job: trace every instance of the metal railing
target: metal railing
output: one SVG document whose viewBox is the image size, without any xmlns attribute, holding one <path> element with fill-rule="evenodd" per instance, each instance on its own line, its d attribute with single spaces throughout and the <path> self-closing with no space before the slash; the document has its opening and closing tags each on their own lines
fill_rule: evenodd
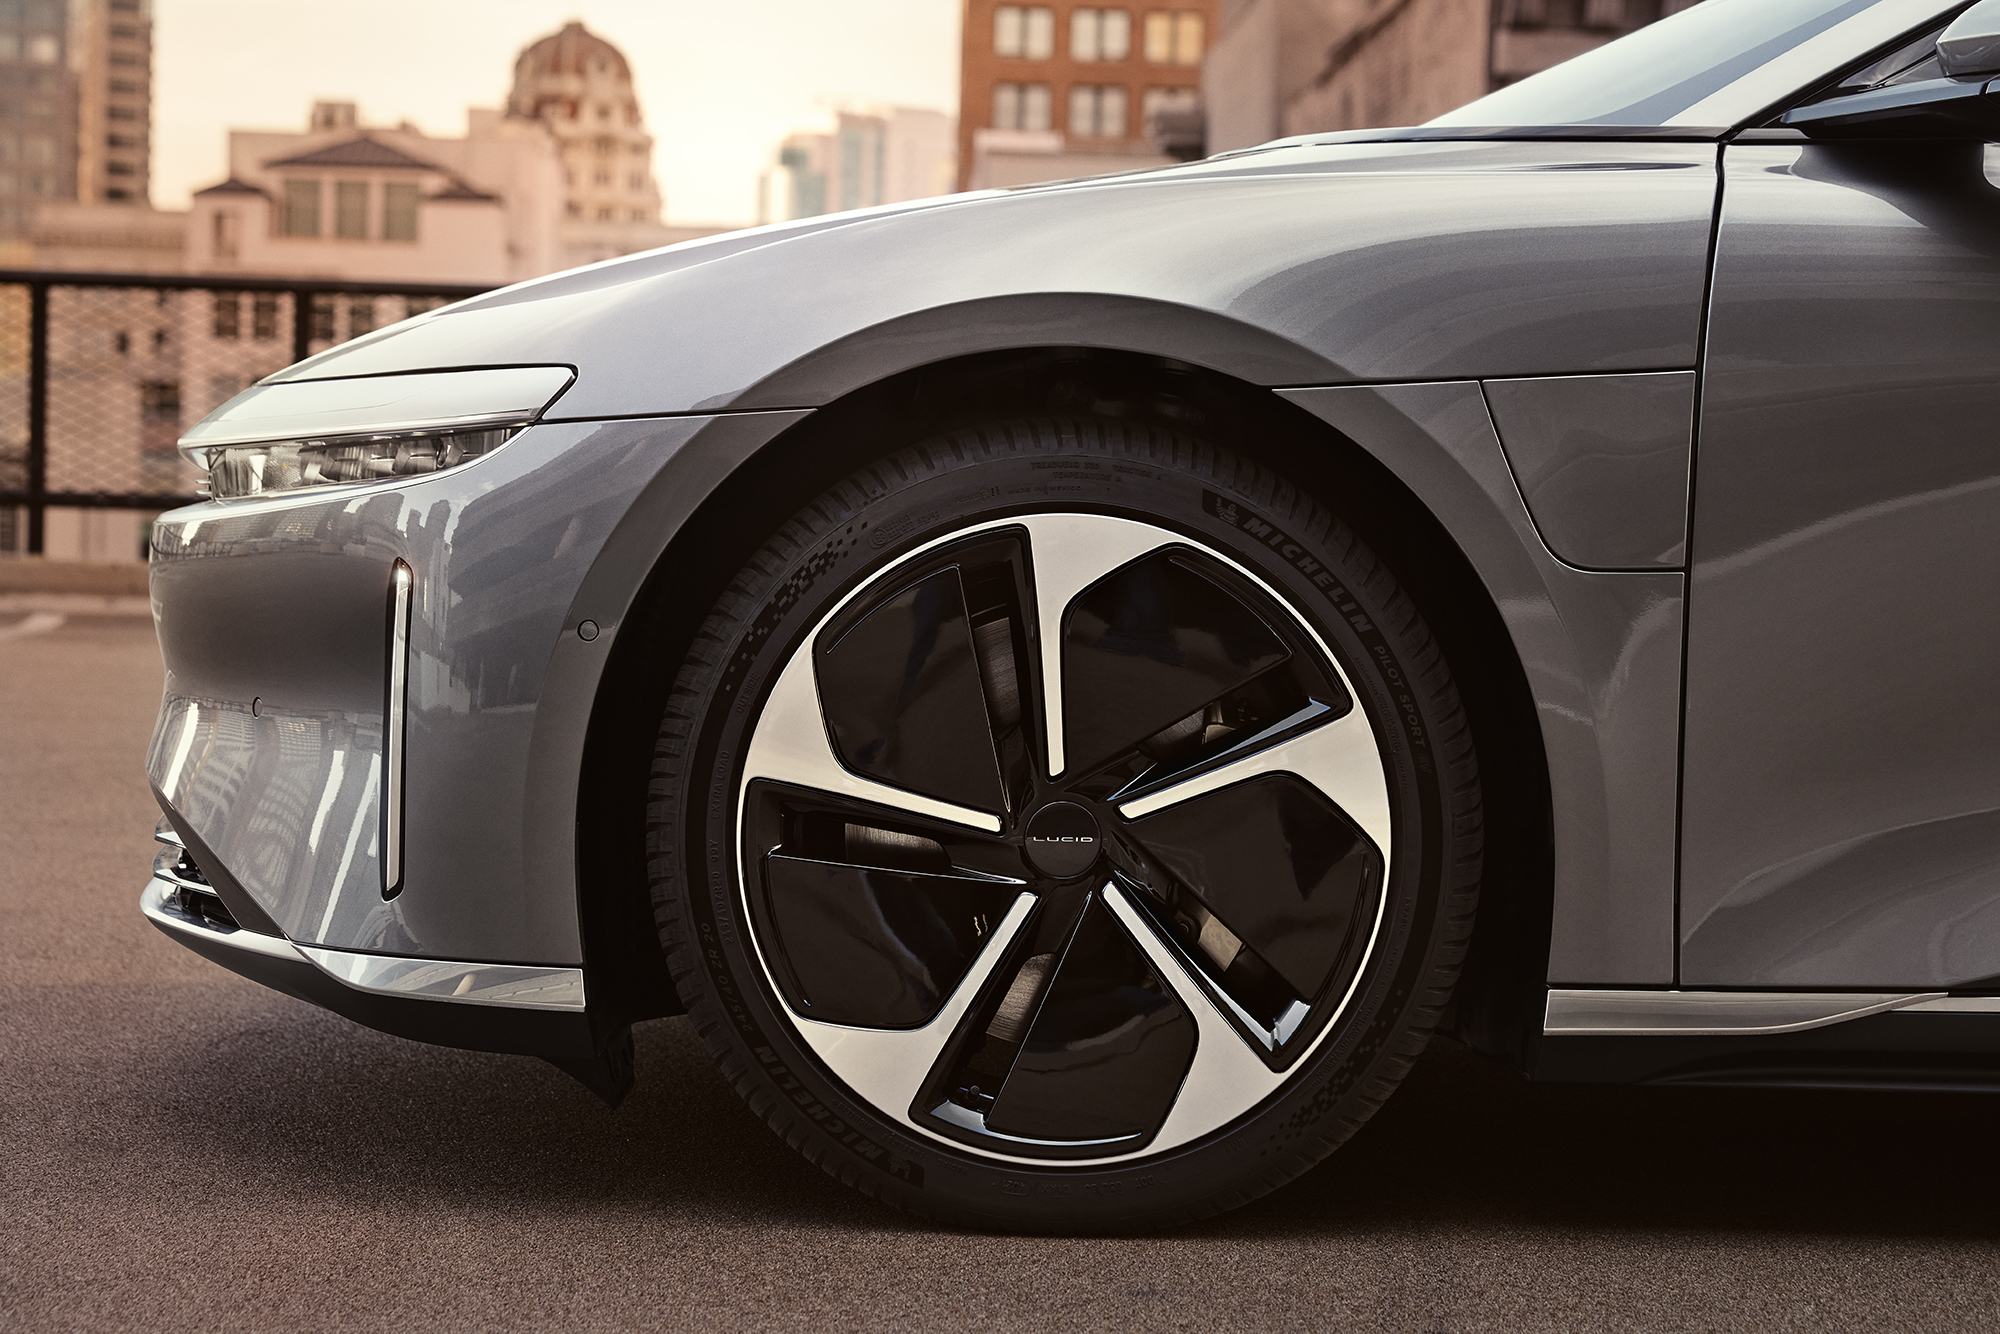
<svg viewBox="0 0 2000 1334">
<path fill-rule="evenodd" d="M 235 277 L 229 278 L 0 269 L 0 552 L 43 553 L 49 508 L 164 510 L 195 500 L 198 474 L 173 447 L 183 430 L 251 383 L 314 353 L 438 305 L 492 289 L 482 286 Z"/>
</svg>

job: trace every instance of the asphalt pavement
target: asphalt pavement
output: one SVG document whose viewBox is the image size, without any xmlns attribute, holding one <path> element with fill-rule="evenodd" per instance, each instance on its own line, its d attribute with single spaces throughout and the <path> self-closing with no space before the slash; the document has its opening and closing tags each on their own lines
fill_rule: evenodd
<svg viewBox="0 0 2000 1334">
<path fill-rule="evenodd" d="M 552 1328 L 1030 1330 L 1958 1330 L 2000 1327 L 2000 1238 L 1993 1100 L 1974 1096 L 1583 1088 L 1535 1085 L 1439 1042 L 1384 1111 L 1336 1157 L 1271 1198 L 1193 1229 L 1130 1239 L 1024 1239 L 934 1228 L 855 1196 L 786 1149 L 722 1084 L 683 1019 L 641 1027 L 636 1093 L 615 1113 L 566 1077 L 530 1059 L 450 1051 L 381 1035 L 244 981 L 179 948 L 138 914 L 156 816 L 141 770 L 162 677 L 149 623 L 135 616 L 0 612 L 0 1329 L 325 1330 Z"/>
</svg>

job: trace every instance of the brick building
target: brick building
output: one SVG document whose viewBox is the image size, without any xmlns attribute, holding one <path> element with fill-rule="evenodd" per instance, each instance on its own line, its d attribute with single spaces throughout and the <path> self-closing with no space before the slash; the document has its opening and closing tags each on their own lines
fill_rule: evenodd
<svg viewBox="0 0 2000 1334">
<path fill-rule="evenodd" d="M 958 155 L 960 189 L 1011 185 L 1127 169 L 1198 155 L 1201 63 L 1215 29 L 1217 0 L 1141 0 L 1125 5 L 1056 3 L 1028 4 L 965 0 Z"/>
</svg>

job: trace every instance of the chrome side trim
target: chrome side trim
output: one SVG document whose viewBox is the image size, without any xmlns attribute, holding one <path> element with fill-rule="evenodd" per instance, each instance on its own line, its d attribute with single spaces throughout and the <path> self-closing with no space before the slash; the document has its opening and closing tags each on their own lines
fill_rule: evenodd
<svg viewBox="0 0 2000 1334">
<path fill-rule="evenodd" d="M 585 1008 L 583 973 L 580 968 L 447 961 L 374 955 L 300 945 L 296 951 L 334 979 L 354 989 L 417 999 L 544 1010 L 580 1011 Z"/>
<path fill-rule="evenodd" d="M 156 826 L 153 836 L 156 842 L 176 848 L 185 848 L 183 841 L 168 819 L 163 815 Z"/>
<path fill-rule="evenodd" d="M 1952 7 L 1948 0 L 1883 0 L 1793 47 L 1665 121 L 1667 127 L 1734 126 L 1824 78 L 1877 47 L 1943 16 Z"/>
<path fill-rule="evenodd" d="M 1902 1008 L 1899 1012 L 1922 1013 L 2000 1014 L 2000 996 L 1947 996 L 1923 1000 Z"/>
<path fill-rule="evenodd" d="M 403 781 L 409 633 L 413 573 L 406 563 L 398 559 L 394 568 L 387 671 L 387 689 L 384 726 L 384 765 L 382 891 L 384 899 L 393 898 L 402 887 L 401 846 L 403 831 Z"/>
<path fill-rule="evenodd" d="M 1944 993 L 1879 993 L 1550 990 L 1543 1032 L 1552 1036 L 1746 1036 L 1795 1032 L 1943 999 Z"/>
<path fill-rule="evenodd" d="M 304 961 L 298 949 L 288 940 L 242 929 L 223 930 L 206 921 L 180 912 L 170 903 L 170 896 L 177 892 L 178 886 L 164 878 L 154 877 L 142 892 L 141 909 L 146 917 L 173 936 L 195 939 L 295 963 Z M 209 892 L 198 886 L 188 886 L 200 892 Z"/>
</svg>

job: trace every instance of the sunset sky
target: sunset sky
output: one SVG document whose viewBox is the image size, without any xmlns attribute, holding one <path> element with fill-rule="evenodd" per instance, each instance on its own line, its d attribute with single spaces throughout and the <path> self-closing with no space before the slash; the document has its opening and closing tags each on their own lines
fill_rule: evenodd
<svg viewBox="0 0 2000 1334">
<path fill-rule="evenodd" d="M 310 101 L 356 100 L 365 123 L 390 125 L 407 118 L 432 135 L 463 135 L 465 107 L 503 105 L 519 48 L 575 18 L 622 48 L 633 66 L 671 222 L 746 222 L 754 219 L 756 179 L 784 134 L 811 124 L 835 103 L 891 103 L 956 112 L 960 0 L 362 0 L 329 4 L 292 0 L 155 0 L 154 205 L 185 208 L 190 192 L 222 179 L 228 128 L 302 129 Z"/>
</svg>

